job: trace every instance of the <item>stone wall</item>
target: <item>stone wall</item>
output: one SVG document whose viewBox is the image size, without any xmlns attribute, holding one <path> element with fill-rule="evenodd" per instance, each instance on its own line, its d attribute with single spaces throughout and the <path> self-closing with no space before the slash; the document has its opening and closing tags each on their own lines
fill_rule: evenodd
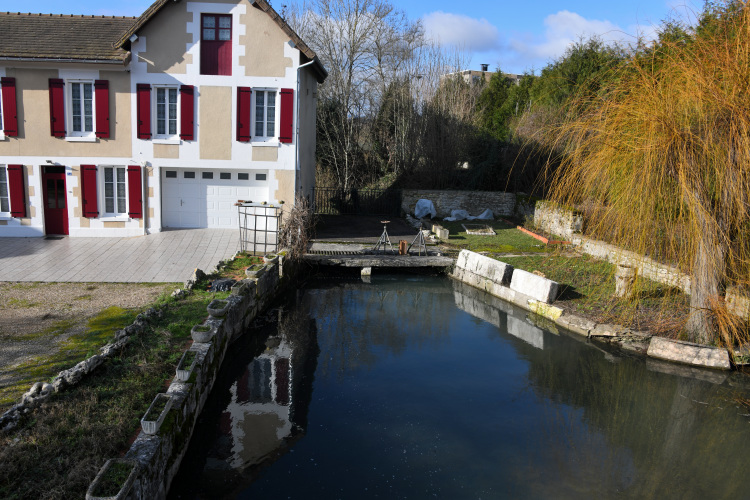
<svg viewBox="0 0 750 500">
<path fill-rule="evenodd" d="M 137 500 L 157 500 L 165 498 L 172 481 L 176 475 L 191 438 L 198 417 L 210 393 L 230 344 L 247 330 L 254 318 L 283 290 L 291 275 L 289 262 L 281 253 L 279 261 L 266 265 L 254 278 L 244 280 L 232 288 L 232 294 L 226 300 L 228 306 L 225 312 L 218 317 L 210 316 L 204 323 L 214 334 L 208 343 L 192 343 L 192 349 L 199 351 L 195 368 L 188 382 L 181 382 L 175 377 L 166 392 L 172 396 L 172 406 L 159 431 L 151 435 L 141 432 L 123 458 L 135 461 L 137 472 L 129 493 L 122 497 Z"/>
<path fill-rule="evenodd" d="M 402 193 L 401 209 L 405 212 L 413 215 L 416 203 L 420 199 L 430 200 L 434 205 L 439 218 L 451 216 L 451 210 L 463 209 L 468 211 L 470 215 L 478 215 L 487 209 L 491 209 L 495 216 L 513 216 L 517 199 L 514 193 L 481 191 L 441 190 L 420 190 L 404 189 Z"/>
<path fill-rule="evenodd" d="M 463 249 L 458 257 L 452 278 L 485 291 L 493 296 L 504 300 L 549 320 L 551 324 L 544 327 L 553 331 L 556 325 L 586 337 L 620 343 L 621 348 L 654 358 L 677 363 L 721 370 L 731 370 L 729 352 L 725 349 L 654 337 L 650 337 L 618 325 L 598 324 L 590 320 L 570 313 L 553 305 L 557 289 L 557 283 L 513 268 L 507 264 Z M 543 348 L 543 337 L 523 323 L 512 324 L 509 317 L 505 326 L 509 332 L 539 348 Z M 493 311 L 473 301 L 462 299 L 455 302 L 464 310 L 497 325 Z M 506 285 L 510 274 L 510 286 Z"/>
<path fill-rule="evenodd" d="M 574 234 L 582 232 L 582 217 L 570 210 L 562 209 L 555 206 L 551 202 L 537 201 L 534 207 L 533 220 L 535 226 L 548 233 L 568 239 L 572 238 Z"/>
<path fill-rule="evenodd" d="M 647 257 L 598 240 L 580 235 L 583 224 L 581 216 L 569 210 L 556 207 L 549 202 L 537 201 L 534 214 L 534 225 L 546 232 L 565 237 L 571 241 L 572 245 L 582 252 L 616 265 L 621 264 L 635 267 L 639 275 L 657 282 L 681 289 L 685 294 L 690 294 L 690 277 L 675 267 L 660 263 Z"/>
</svg>

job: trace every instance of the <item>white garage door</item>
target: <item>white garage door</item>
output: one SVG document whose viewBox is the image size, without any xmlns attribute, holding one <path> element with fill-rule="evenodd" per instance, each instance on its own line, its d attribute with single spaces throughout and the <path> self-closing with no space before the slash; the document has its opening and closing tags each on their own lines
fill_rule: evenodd
<svg viewBox="0 0 750 500">
<path fill-rule="evenodd" d="M 246 171 L 194 170 L 162 168 L 162 226 L 170 228 L 238 228 L 238 212 L 234 204 L 237 200 L 270 201 L 267 177 L 267 172 Z"/>
</svg>

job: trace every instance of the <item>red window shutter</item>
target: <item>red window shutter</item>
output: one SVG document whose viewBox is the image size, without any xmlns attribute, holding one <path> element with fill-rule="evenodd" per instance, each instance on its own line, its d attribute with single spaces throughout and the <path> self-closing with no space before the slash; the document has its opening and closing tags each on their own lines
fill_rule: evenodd
<svg viewBox="0 0 750 500">
<path fill-rule="evenodd" d="M 181 130 L 180 137 L 184 140 L 194 140 L 194 87 L 190 85 L 184 85 L 180 87 Z"/>
<path fill-rule="evenodd" d="M 0 79 L 0 84 L 2 87 L 2 102 L 0 103 L 2 107 L 2 122 L 0 125 L 6 136 L 14 137 L 18 137 L 17 111 L 15 78 L 9 77 L 4 77 Z"/>
<path fill-rule="evenodd" d="M 232 72 L 232 45 L 231 41 L 225 41 L 219 43 L 218 47 L 218 75 L 226 75 L 231 76 Z"/>
<path fill-rule="evenodd" d="M 240 142 L 247 142 L 251 140 L 251 116 L 252 99 L 251 101 L 252 91 L 250 87 L 239 87 L 237 94 L 237 121 L 236 140 Z"/>
<path fill-rule="evenodd" d="M 137 84 L 137 137 L 140 139 L 151 139 L 151 103 L 150 99 L 151 93 L 151 88 L 149 84 Z"/>
<path fill-rule="evenodd" d="M 101 138 L 109 138 L 110 136 L 109 98 L 109 87 L 108 80 L 96 80 L 94 84 L 95 91 L 96 119 L 96 129 L 95 136 Z"/>
<path fill-rule="evenodd" d="M 282 143 L 291 143 L 293 139 L 293 127 L 294 105 L 294 93 L 293 89 L 281 89 L 280 117 L 279 140 Z"/>
<path fill-rule="evenodd" d="M 98 199 L 97 184 L 97 167 L 94 165 L 81 165 L 81 176 L 83 200 L 83 217 L 90 218 L 95 218 L 99 216 L 97 197 Z"/>
<path fill-rule="evenodd" d="M 66 132 L 65 128 L 64 101 L 64 83 L 62 79 L 49 79 L 49 90 L 50 112 L 51 135 L 55 137 L 65 137 Z"/>
<path fill-rule="evenodd" d="M 139 166 L 128 166 L 127 168 L 129 209 L 128 214 L 131 218 L 139 219 L 143 217 L 142 200 L 141 167 Z"/>
<path fill-rule="evenodd" d="M 26 201 L 25 192 L 24 173 L 22 165 L 8 165 L 7 169 L 8 175 L 8 181 L 10 200 L 10 213 L 12 217 L 26 217 Z"/>
</svg>

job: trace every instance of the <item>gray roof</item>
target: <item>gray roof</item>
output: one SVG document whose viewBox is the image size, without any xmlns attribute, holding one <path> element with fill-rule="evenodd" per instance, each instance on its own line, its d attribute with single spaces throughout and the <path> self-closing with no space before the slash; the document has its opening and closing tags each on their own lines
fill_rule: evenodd
<svg viewBox="0 0 750 500">
<path fill-rule="evenodd" d="M 38 59 L 111 62 L 124 64 L 128 60 L 129 52 L 123 48 L 113 45 L 122 33 L 132 26 L 137 18 L 131 17 L 114 17 L 13 13 L 0 13 L 0 59 Z"/>
</svg>

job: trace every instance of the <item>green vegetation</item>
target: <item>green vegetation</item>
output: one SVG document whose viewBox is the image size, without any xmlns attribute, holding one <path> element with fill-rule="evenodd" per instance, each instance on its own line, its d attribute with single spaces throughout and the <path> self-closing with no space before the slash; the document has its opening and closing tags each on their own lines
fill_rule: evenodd
<svg viewBox="0 0 750 500">
<path fill-rule="evenodd" d="M 538 140 L 561 161 L 554 175 L 552 198 L 560 204 L 579 206 L 584 212 L 588 234 L 621 247 L 671 263 L 691 274 L 690 310 L 681 326 L 691 341 L 707 344 L 719 342 L 729 346 L 750 340 L 746 323 L 727 311 L 723 298 L 726 286 L 743 286 L 750 282 L 750 169 L 750 104 L 746 96 L 750 77 L 750 6 L 737 2 L 708 6 L 696 29 L 667 26 L 662 36 L 651 48 L 635 53 L 613 73 L 606 87 L 595 95 L 581 93 L 567 103 L 565 119 L 539 130 Z"/>
<path fill-rule="evenodd" d="M 97 488 L 93 493 L 95 496 L 104 497 L 112 497 L 116 496 L 130 475 L 133 469 L 132 464 L 121 462 L 112 462 L 101 478 Z"/>
<path fill-rule="evenodd" d="M 18 431 L 0 438 L 0 497 L 9 499 L 32 498 L 82 498 L 94 476 L 106 459 L 119 455 L 139 427 L 139 420 L 163 385 L 174 376 L 176 366 L 190 338 L 190 327 L 206 318 L 206 305 L 218 295 L 200 290 L 180 301 L 164 296 L 157 304 L 163 307 L 163 316 L 142 333 L 135 335 L 119 355 L 109 360 L 72 390 L 53 395 L 45 404 L 26 417 Z M 112 329 L 135 316 L 134 312 L 119 313 L 111 308 L 92 321 L 94 331 L 83 335 L 76 343 L 92 342 L 82 350 L 97 346 L 93 339 L 112 333 Z M 51 365 L 52 361 L 39 361 Z M 71 367 L 70 362 L 61 368 Z M 57 365 L 50 373 L 57 371 Z"/>
<path fill-rule="evenodd" d="M 506 253 L 545 252 L 553 249 L 540 241 L 519 231 L 513 224 L 500 220 L 494 221 L 461 221 L 451 222 L 442 220 L 439 224 L 449 230 L 448 244 L 461 249 L 466 249 L 477 252 Z M 466 234 L 466 230 L 462 227 L 462 224 L 486 224 L 495 230 L 496 236 L 472 235 Z"/>
<path fill-rule="evenodd" d="M 117 307 L 109 307 L 90 320 L 82 333 L 73 334 L 60 344 L 58 349 L 50 354 L 36 357 L 8 371 L 16 381 L 0 388 L 0 407 L 8 407 L 17 401 L 20 394 L 24 392 L 36 381 L 52 379 L 58 372 L 69 368 L 86 358 L 96 353 L 97 349 L 106 344 L 117 330 L 131 324 L 140 311 L 134 310 L 127 310 Z M 63 320 L 42 331 L 16 338 L 18 340 L 30 340 L 44 338 L 54 338 L 75 329 L 77 322 L 70 320 Z"/>
<path fill-rule="evenodd" d="M 642 278 L 636 279 L 634 297 L 625 301 L 614 298 L 615 286 L 614 276 L 615 270 L 613 264 L 585 255 L 568 255 L 555 253 L 547 255 L 538 255 L 511 257 L 500 256 L 496 258 L 519 269 L 539 273 L 560 284 L 556 305 L 601 322 L 616 322 L 640 330 L 647 330 L 664 335 L 673 335 L 675 325 L 688 311 L 688 298 L 679 290 Z"/>
</svg>

